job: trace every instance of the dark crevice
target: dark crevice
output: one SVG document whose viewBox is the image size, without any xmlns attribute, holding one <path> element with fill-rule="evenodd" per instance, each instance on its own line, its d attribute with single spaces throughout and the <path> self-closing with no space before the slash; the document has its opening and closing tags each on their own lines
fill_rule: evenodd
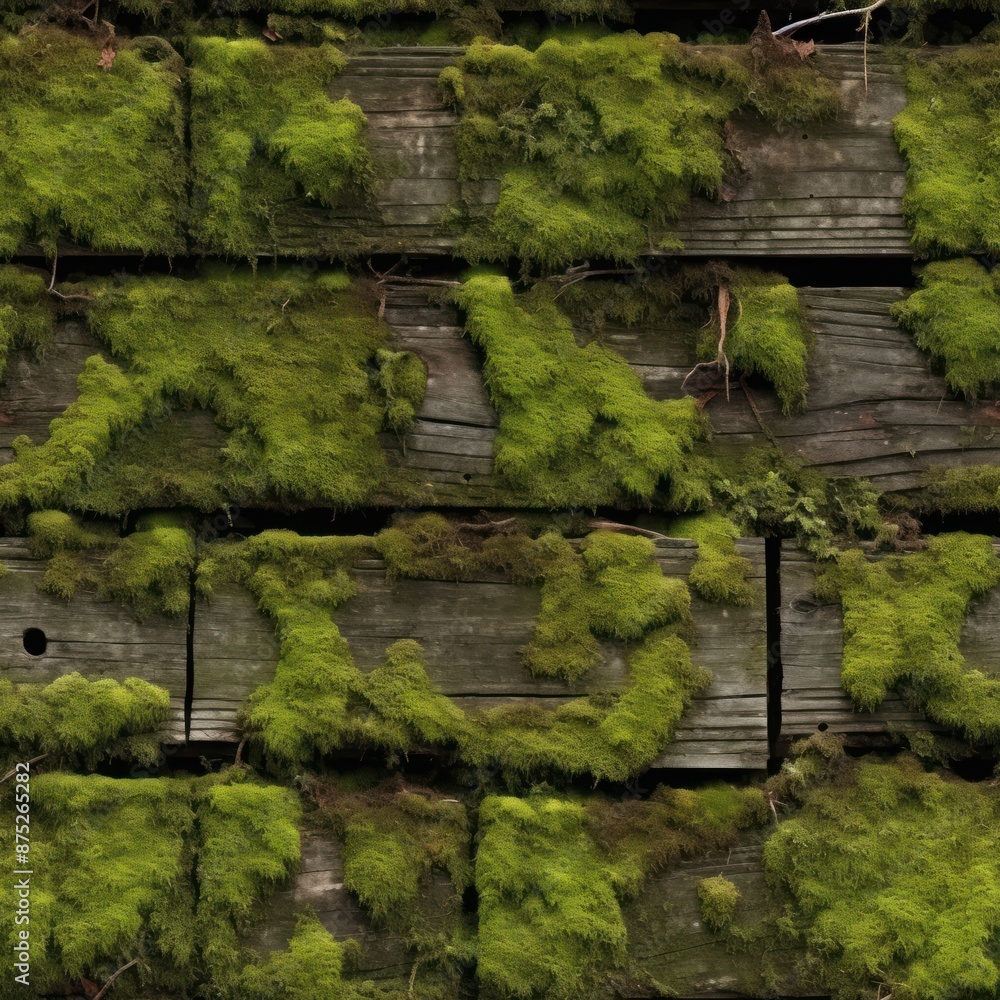
<svg viewBox="0 0 1000 1000">
<path fill-rule="evenodd" d="M 192 569 L 190 577 L 188 620 L 186 636 L 186 679 L 184 703 L 184 716 L 185 742 L 190 741 L 191 722 L 193 703 L 195 676 L 194 647 L 194 635 L 196 611 L 196 572 Z"/>
<path fill-rule="evenodd" d="M 765 545 L 766 637 L 767 641 L 767 720 L 769 755 L 768 770 L 771 775 L 780 771 L 781 759 L 777 754 L 782 718 L 781 696 L 783 681 L 783 673 L 781 657 L 781 625 L 780 621 L 781 595 L 780 565 L 782 540 L 778 538 L 766 538 Z"/>
</svg>

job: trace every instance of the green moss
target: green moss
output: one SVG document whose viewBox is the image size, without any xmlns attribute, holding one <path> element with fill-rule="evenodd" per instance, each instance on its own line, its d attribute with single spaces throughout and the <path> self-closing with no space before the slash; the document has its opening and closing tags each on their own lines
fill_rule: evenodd
<svg viewBox="0 0 1000 1000">
<path fill-rule="evenodd" d="M 460 926 L 463 890 L 473 882 L 470 855 L 471 832 L 465 807 L 459 800 L 407 783 L 397 778 L 363 791 L 354 791 L 324 782 L 315 782 L 310 789 L 323 815 L 333 825 L 341 841 L 345 883 L 379 925 L 404 936 L 410 946 L 418 948 L 422 954 L 447 952 Z M 448 876 L 452 896 L 447 900 L 431 886 L 434 870 Z"/>
<path fill-rule="evenodd" d="M 456 301 L 465 312 L 467 332 L 485 353 L 484 376 L 489 395 L 499 414 L 500 425 L 495 447 L 497 473 L 526 499 L 545 506 L 596 505 L 626 498 L 651 499 L 661 480 L 679 474 L 685 454 L 706 429 L 693 398 L 655 402 L 646 395 L 640 381 L 621 356 L 596 344 L 578 348 L 569 323 L 539 286 L 531 296 L 518 300 L 505 277 L 481 273 L 470 276 L 456 293 Z"/>
<path fill-rule="evenodd" d="M 168 691 L 137 678 L 128 678 L 121 682 L 108 678 L 90 680 L 73 671 L 47 684 L 14 684 L 7 680 L 0 680 L 0 743 L 25 759 L 42 753 L 71 762 L 81 761 L 92 766 L 102 759 L 119 758 L 147 765 L 156 761 L 160 754 L 159 741 L 155 734 L 171 715 Z"/>
<path fill-rule="evenodd" d="M 951 1000 L 956 997 L 995 996 L 1000 980 L 995 944 L 1000 912 L 1000 872 L 994 847 L 1000 824 L 996 789 L 924 771 L 914 759 L 904 755 L 895 762 L 844 762 L 847 771 L 838 781 L 808 790 L 801 813 L 779 824 L 763 850 L 767 877 L 790 899 L 783 930 L 807 947 L 815 981 L 839 997 L 872 996 L 875 982 L 901 1000 Z"/>
<path fill-rule="evenodd" d="M 238 934 L 259 911 L 261 899 L 293 870 L 299 855 L 297 795 L 286 789 L 255 783 L 240 769 L 199 779 L 157 778 L 123 779 L 53 773 L 31 776 L 31 985 L 55 992 L 68 979 L 106 980 L 116 969 L 139 955 L 143 961 L 119 986 L 127 991 L 137 976 L 141 985 L 134 995 L 208 995 L 203 988 L 207 977 L 224 984 L 240 971 L 243 958 Z M 9 971 L 12 949 L 7 946 L 2 965 Z M 12 889 L 4 888 L 5 903 L 13 908 Z"/>
<path fill-rule="evenodd" d="M 725 930 L 731 923 L 741 899 L 741 894 L 737 886 L 722 875 L 699 880 L 697 888 L 702 917 L 708 927 L 716 932 Z"/>
<path fill-rule="evenodd" d="M 336 506 L 360 503 L 377 486 L 387 464 L 376 434 L 385 426 L 404 431 L 421 401 L 425 378 L 417 358 L 385 350 L 392 334 L 343 273 L 310 276 L 292 269 L 265 277 L 242 270 L 215 268 L 199 279 L 145 278 L 96 287 L 91 308 L 92 328 L 116 357 L 116 364 L 92 356 L 78 380 L 78 400 L 51 424 L 49 440 L 37 447 L 22 437 L 14 442 L 16 461 L 0 470 L 0 503 L 40 507 L 56 504 L 116 514 L 125 512 L 114 478 L 106 474 L 120 444 L 170 406 L 209 406 L 228 433 L 215 488 L 206 491 L 206 471 L 195 464 L 190 480 L 185 466 L 164 469 L 161 454 L 145 455 L 145 481 L 137 488 L 135 467 L 118 465 L 124 495 L 133 506 L 154 506 L 176 487 L 193 498 L 203 496 L 210 510 L 220 493 L 230 502 L 275 502 Z"/>
<path fill-rule="evenodd" d="M 748 580 L 752 567 L 748 560 L 738 553 L 734 540 L 742 534 L 729 518 L 719 513 L 711 512 L 676 519 L 670 523 L 669 532 L 674 537 L 695 539 L 698 543 L 698 555 L 689 575 L 689 582 L 704 599 L 714 601 L 724 601 L 738 605 L 749 605 L 756 601 L 756 592 Z"/>
<path fill-rule="evenodd" d="M 198 818 L 201 841 L 197 859 L 198 893 L 196 924 L 204 960 L 214 975 L 224 978 L 240 969 L 239 933 L 246 928 L 264 896 L 289 876 L 300 860 L 300 845 L 297 825 L 301 814 L 297 795 L 292 790 L 250 781 L 245 773 L 234 769 L 223 781 L 210 783 L 199 805 Z"/>
<path fill-rule="evenodd" d="M 781 276 L 741 268 L 735 270 L 729 287 L 732 303 L 729 314 L 724 349 L 733 370 L 738 373 L 761 375 L 772 384 L 786 415 L 805 406 L 807 387 L 806 363 L 812 338 L 799 303 L 797 290 Z M 717 316 L 715 326 L 701 339 L 702 358 L 715 359 L 719 333 Z"/>
<path fill-rule="evenodd" d="M 921 552 L 869 562 L 860 549 L 842 552 L 835 565 L 817 578 L 816 593 L 823 598 L 841 601 L 844 612 L 843 686 L 861 709 L 875 709 L 893 689 L 900 688 L 934 720 L 964 732 L 970 739 L 996 742 L 1000 736 L 1000 681 L 979 671 L 967 670 L 958 646 L 962 627 L 971 599 L 1000 584 L 1000 563 L 988 537 L 957 533 L 932 537 Z"/>
<path fill-rule="evenodd" d="M 105 777 L 50 773 L 31 776 L 30 851 L 31 884 L 30 943 L 31 986 L 41 993 L 56 989 L 68 979 L 106 980 L 117 968 L 141 954 L 144 962 L 132 975 L 181 992 L 191 983 L 196 944 L 192 922 L 193 888 L 190 879 L 191 843 L 194 825 L 189 782 L 164 779 L 119 780 Z M 11 919 L 4 930 L 4 996 L 30 992 L 13 983 L 12 945 L 17 929 Z M 9 912 L 15 907 L 11 878 L 2 893 Z M 3 833 L 9 855 L 13 856 L 12 835 Z"/>
<path fill-rule="evenodd" d="M 124 538 L 117 537 L 107 525 L 84 526 L 65 512 L 49 510 L 30 513 L 28 523 L 33 553 L 49 559 L 39 588 L 69 601 L 81 587 L 94 591 L 102 598 L 117 601 L 133 609 L 140 619 L 156 612 L 171 615 L 185 614 L 189 608 L 191 577 L 195 564 L 195 547 L 192 533 L 182 517 L 171 515 L 148 516 L 140 520 L 134 533 Z"/>
<path fill-rule="evenodd" d="M 913 57 L 907 74 L 908 105 L 895 120 L 896 139 L 909 164 L 903 210 L 913 231 L 913 247 L 922 254 L 997 252 L 1000 248 L 1000 179 L 991 138 L 1000 122 L 1000 45 L 982 45 L 948 53 L 932 59 Z"/>
<path fill-rule="evenodd" d="M 0 128 L 8 138 L 0 178 L 0 257 L 10 257 L 29 244 L 39 244 L 47 254 L 55 254 L 58 239 L 68 239 L 100 250 L 171 254 L 184 250 L 183 228 L 186 178 L 180 81 L 174 61 L 149 62 L 138 47 L 126 41 L 119 44 L 113 67 L 108 72 L 99 68 L 100 46 L 82 36 L 53 30 L 39 30 L 0 40 L 0 88 L 6 97 L 0 113 Z"/>
<path fill-rule="evenodd" d="M 1000 507 L 1000 468 L 992 465 L 979 465 L 955 468 L 936 468 L 929 473 L 922 503 L 927 509 L 949 513 L 983 513 L 995 511 Z"/>
<path fill-rule="evenodd" d="M 277 212 L 294 201 L 329 207 L 371 187 L 374 175 L 365 136 L 367 121 L 360 108 L 346 98 L 331 102 L 324 90 L 347 62 L 334 45 L 268 47 L 264 41 L 201 37 L 191 41 L 192 151 L 194 220 L 192 230 L 195 239 L 204 250 L 252 258 L 277 250 L 273 228 Z"/>
<path fill-rule="evenodd" d="M 55 309 L 52 298 L 47 295 L 47 286 L 43 277 L 37 272 L 32 272 L 13 266 L 0 266 L 0 379 L 3 375 L 9 349 L 29 350 L 36 355 L 41 355 L 51 339 L 54 327 Z"/>
<path fill-rule="evenodd" d="M 425 575 L 427 568 L 444 564 L 451 579 L 454 562 L 442 554 L 446 534 L 422 517 L 407 542 L 406 532 L 394 528 L 377 538 L 302 538 L 290 532 L 265 532 L 244 542 L 215 544 L 199 570 L 202 591 L 210 595 L 214 580 L 229 578 L 248 588 L 277 626 L 281 648 L 274 680 L 253 694 L 243 712 L 244 724 L 274 766 L 300 766 L 313 758 L 354 742 L 399 753 L 420 742 L 455 747 L 463 760 L 481 767 L 498 764 L 508 771 L 527 774 L 540 769 L 621 781 L 650 763 L 664 748 L 692 697 L 710 683 L 708 672 L 693 665 L 685 637 L 690 633 L 689 598 L 682 584 L 662 577 L 649 541 L 598 532 L 588 537 L 576 555 L 569 543 L 552 534 L 519 543 L 534 554 L 516 557 L 511 539 L 486 548 L 480 566 L 503 553 L 492 566 L 536 564 L 543 582 L 543 609 L 536 634 L 525 654 L 528 662 L 550 675 L 576 677 L 594 661 L 596 635 L 630 637 L 635 643 L 628 652 L 629 681 L 625 690 L 577 698 L 550 711 L 537 707 L 500 708 L 468 715 L 432 688 L 419 644 L 407 639 L 388 647 L 385 664 L 365 675 L 353 664 L 349 648 L 330 618 L 330 612 L 356 592 L 348 568 L 352 560 L 381 549 L 395 575 Z M 420 552 L 421 547 L 438 552 L 434 559 Z M 477 561 L 466 554 L 463 566 Z"/>
<path fill-rule="evenodd" d="M 660 786 L 649 801 L 561 798 L 536 793 L 528 798 L 487 797 L 480 808 L 480 840 L 476 863 L 476 886 L 479 891 L 479 976 L 487 995 L 557 998 L 597 994 L 596 984 L 625 959 L 626 930 L 619 901 L 638 892 L 648 874 L 677 863 L 680 859 L 734 843 L 739 829 L 761 822 L 766 808 L 760 791 L 712 785 L 696 792 Z"/>
<path fill-rule="evenodd" d="M 371 982 L 357 984 L 343 978 L 347 947 L 332 936 L 315 917 L 301 917 L 286 950 L 273 952 L 265 960 L 246 966 L 232 984 L 223 989 L 223 995 L 233 1000 L 300 1000 L 368 1000 L 379 993 Z"/>
<path fill-rule="evenodd" d="M 990 272 L 974 259 L 929 263 L 920 274 L 920 287 L 904 300 L 893 304 L 892 315 L 914 338 L 919 347 L 942 360 L 948 387 L 972 398 L 987 392 L 1000 381 L 1000 347 L 996 342 L 996 331 L 1000 324 L 1000 271 Z"/>
<path fill-rule="evenodd" d="M 463 180 L 479 180 L 501 176 L 500 200 L 492 217 L 463 240 L 459 250 L 470 260 L 518 258 L 526 265 L 552 269 L 589 256 L 628 261 L 657 246 L 676 250 L 680 244 L 674 236 L 655 236 L 680 215 L 693 192 L 713 193 L 720 187 L 727 168 L 722 125 L 742 105 L 756 102 L 775 117 L 811 115 L 831 107 L 833 89 L 806 65 L 791 73 L 753 72 L 749 51 L 691 54 L 669 34 L 616 34 L 595 38 L 570 32 L 544 42 L 534 53 L 517 46 L 474 43 L 460 62 L 461 78 L 450 69 L 441 80 L 445 95 L 463 108 L 457 142 Z"/>
<path fill-rule="evenodd" d="M 576 802 L 540 796 L 529 800 L 505 797 L 485 799 L 480 809 L 481 833 L 476 865 L 476 885 L 479 892 L 479 979 L 488 990 L 509 997 L 571 997 L 585 995 L 597 968 L 622 964 L 625 956 L 626 930 L 609 872 L 585 828 L 585 808 Z"/>
</svg>

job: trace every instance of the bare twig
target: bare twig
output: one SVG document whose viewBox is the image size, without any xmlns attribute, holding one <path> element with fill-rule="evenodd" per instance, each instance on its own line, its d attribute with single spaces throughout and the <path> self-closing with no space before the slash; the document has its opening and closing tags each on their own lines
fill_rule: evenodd
<svg viewBox="0 0 1000 1000">
<path fill-rule="evenodd" d="M 769 429 L 764 423 L 757 407 L 744 380 L 741 377 L 740 384 L 753 413 L 762 431 L 771 443 L 777 445 L 778 443 Z"/>
<path fill-rule="evenodd" d="M 505 528 L 516 523 L 517 519 L 515 516 L 500 520 L 481 523 L 469 522 L 461 522 L 455 525 L 457 530 L 464 530 L 469 532 L 487 534 L 499 529 Z"/>
<path fill-rule="evenodd" d="M 415 995 L 414 990 L 416 976 L 420 963 L 420 959 L 417 959 L 414 963 L 410 975 L 408 993 L 409 1000 L 414 1000 Z"/>
<path fill-rule="evenodd" d="M 886 4 L 887 0 L 878 0 L 868 7 L 849 10 L 827 12 L 784 26 L 773 32 L 774 37 L 779 37 L 790 34 L 803 27 L 829 19 L 839 17 L 854 15 L 867 15 Z"/>
<path fill-rule="evenodd" d="M 390 275 L 388 273 L 379 277 L 378 283 L 401 284 L 407 284 L 423 286 L 452 287 L 459 287 L 462 283 L 456 280 L 421 278 L 415 278 L 407 276 L 397 275 Z"/>
<path fill-rule="evenodd" d="M 668 538 L 669 536 L 647 529 L 632 525 L 625 524 L 602 519 L 589 519 L 586 523 L 588 528 L 596 530 L 604 530 L 628 533 L 635 533 L 655 540 Z"/>
<path fill-rule="evenodd" d="M 90 300 L 90 295 L 83 293 L 68 295 L 64 294 L 55 289 L 56 273 L 58 260 L 58 256 L 54 255 L 50 283 L 47 290 L 49 294 L 53 295 L 64 301 L 77 300 Z"/>
<path fill-rule="evenodd" d="M 113 984 L 125 971 L 134 966 L 141 960 L 137 957 L 121 967 L 112 974 L 101 989 L 94 998 L 94 1000 L 101 1000 L 109 990 Z"/>
<path fill-rule="evenodd" d="M 242 754 L 247 741 L 247 736 L 243 735 L 238 745 L 235 756 L 234 764 L 238 765 L 242 763 Z"/>
<path fill-rule="evenodd" d="M 14 776 L 20 766 L 20 763 L 0 778 L 0 785 Z M 41 761 L 48 757 L 48 753 L 44 753 L 29 760 L 26 763 L 30 765 Z"/>
</svg>

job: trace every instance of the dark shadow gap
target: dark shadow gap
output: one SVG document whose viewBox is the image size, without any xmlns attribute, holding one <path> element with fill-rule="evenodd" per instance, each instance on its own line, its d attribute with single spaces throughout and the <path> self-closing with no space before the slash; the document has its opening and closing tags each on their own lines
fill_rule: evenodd
<svg viewBox="0 0 1000 1000">
<path fill-rule="evenodd" d="M 781 597 L 780 562 L 782 540 L 777 538 L 765 538 L 765 571 L 767 666 L 766 702 L 769 756 L 768 773 L 774 775 L 780 770 L 782 758 L 776 755 L 781 728 L 783 672 L 781 656 L 781 625 L 780 621 Z"/>
</svg>

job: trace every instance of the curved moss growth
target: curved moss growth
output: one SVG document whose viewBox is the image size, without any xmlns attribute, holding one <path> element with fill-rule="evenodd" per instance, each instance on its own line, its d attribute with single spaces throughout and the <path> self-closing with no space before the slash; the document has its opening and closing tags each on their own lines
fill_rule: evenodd
<svg viewBox="0 0 1000 1000">
<path fill-rule="evenodd" d="M 52 297 L 46 293 L 47 285 L 40 272 L 30 271 L 14 266 L 0 265 L 0 379 L 3 375 L 8 352 L 12 349 L 29 350 L 38 355 L 43 353 L 52 336 L 55 317 L 55 309 Z"/>
<path fill-rule="evenodd" d="M 81 762 L 91 767 L 105 759 L 124 759 L 148 766 L 160 758 L 160 745 L 156 733 L 170 716 L 170 699 L 167 691 L 138 678 L 128 678 L 121 682 L 108 678 L 90 680 L 73 671 L 47 684 L 14 684 L 7 680 L 0 680 L 0 743 L 7 757 L 17 754 L 20 761 L 41 754 L 70 763 Z"/>
<path fill-rule="evenodd" d="M 724 601 L 737 605 L 750 605 L 756 601 L 756 591 L 748 579 L 752 568 L 750 562 L 738 553 L 735 542 L 741 533 L 734 523 L 724 515 L 715 511 L 676 519 L 670 523 L 669 532 L 672 537 L 691 538 L 698 542 L 698 557 L 689 574 L 689 583 L 705 600 Z"/>
<path fill-rule="evenodd" d="M 363 193 L 373 185 L 373 169 L 365 136 L 367 121 L 359 106 L 346 99 L 331 101 L 324 90 L 346 65 L 346 59 L 334 45 L 268 47 L 264 41 L 249 39 L 198 38 L 191 41 L 191 129 L 193 184 L 193 238 L 203 250 L 251 258 L 277 250 L 273 226 L 278 211 L 298 201 L 326 207 L 336 205 L 349 193 Z"/>
<path fill-rule="evenodd" d="M 211 510 L 223 495 L 227 502 L 276 502 L 337 506 L 358 504 L 377 487 L 387 465 L 377 435 L 384 426 L 402 431 L 410 424 L 423 396 L 425 377 L 419 361 L 408 353 L 389 351 L 391 332 L 343 273 L 314 276 L 294 269 L 267 276 L 216 267 L 194 281 L 161 276 L 97 285 L 89 308 L 92 327 L 116 358 L 115 364 L 92 356 L 78 380 L 79 398 L 52 424 L 49 440 L 36 446 L 22 436 L 14 441 L 16 461 L 0 470 L 0 504 L 57 505 L 121 515 L 124 495 L 132 506 L 153 506 L 170 499 Z M 173 451 L 135 456 L 140 466 L 115 465 L 117 449 L 169 407 L 210 407 L 229 436 L 207 478 L 203 469 L 169 465 Z"/>
<path fill-rule="evenodd" d="M 914 338 L 918 346 L 943 362 L 946 381 L 950 388 L 973 398 L 986 392 L 1000 381 L 1000 345 L 995 334 L 1000 325 L 1000 271 L 990 271 L 974 259 L 966 259 L 929 263 L 920 274 L 920 287 L 904 300 L 893 304 L 892 315 Z"/>
<path fill-rule="evenodd" d="M 330 618 L 330 612 L 356 592 L 348 566 L 356 558 L 382 551 L 393 574 L 455 579 L 456 568 L 445 553 L 457 541 L 441 518 L 429 516 L 411 525 L 410 534 L 392 528 L 375 537 L 303 538 L 290 532 L 268 531 L 243 542 L 215 544 L 199 569 L 201 590 L 210 596 L 214 580 L 229 578 L 248 588 L 277 626 L 281 647 L 274 680 L 253 694 L 243 712 L 243 723 L 275 767 L 299 766 L 342 746 L 359 743 L 399 753 L 420 742 L 454 747 L 462 759 L 481 768 L 498 764 L 508 772 L 526 774 L 542 770 L 621 781 L 645 767 L 665 748 L 691 699 L 710 683 L 708 672 L 693 665 L 686 639 L 690 631 L 689 597 L 682 583 L 663 578 L 648 540 L 596 532 L 583 542 L 580 553 L 558 535 L 497 540 L 479 554 L 478 565 L 500 570 L 509 565 L 535 566 L 531 578 L 543 581 L 543 614 L 525 659 L 535 658 L 550 675 L 574 677 L 593 662 L 596 635 L 624 635 L 636 641 L 628 655 L 629 682 L 625 690 L 579 697 L 550 711 L 537 706 L 514 706 L 467 714 L 431 686 L 420 645 L 408 639 L 390 645 L 385 664 L 365 675 L 354 664 L 347 644 Z M 455 556 L 464 568 L 477 565 L 477 558 L 467 552 Z"/>
<path fill-rule="evenodd" d="M 860 708 L 871 711 L 883 701 L 891 689 L 899 689 L 933 719 L 966 734 L 972 740 L 1000 741 L 1000 681 L 977 670 L 967 670 L 959 648 L 961 630 L 971 599 L 1000 584 L 1000 564 L 989 537 L 957 533 L 930 538 L 924 551 L 870 562 L 860 549 L 841 552 L 835 565 L 820 575 L 816 587 L 817 596 L 842 602 L 844 614 L 844 648 L 842 674 L 843 686 Z"/>
<path fill-rule="evenodd" d="M 107 72 L 99 66 L 101 47 L 83 36 L 51 29 L 0 38 L 0 90 L 5 96 L 0 112 L 0 127 L 8 138 L 0 171 L 0 257 L 10 257 L 31 243 L 40 246 L 47 255 L 53 255 L 61 238 L 107 251 L 173 254 L 185 250 L 182 226 L 186 216 L 186 167 L 180 78 L 174 61 L 150 62 L 139 48 L 127 41 L 120 44 L 112 67 Z"/>
<path fill-rule="evenodd" d="M 558 798 L 540 793 L 527 798 L 489 797 L 481 805 L 479 845 L 476 862 L 476 886 L 479 892 L 479 976 L 485 996 L 565 998 L 596 994 L 595 985 L 625 961 L 626 929 L 619 901 L 638 892 L 647 876 L 684 858 L 734 843 L 738 830 L 761 823 L 766 810 L 760 790 L 711 785 L 696 792 L 660 786 L 649 801 L 611 802 L 601 798 Z"/>
<path fill-rule="evenodd" d="M 550 291 L 539 285 L 529 295 L 517 298 L 506 278 L 490 273 L 473 273 L 454 294 L 465 314 L 467 332 L 485 353 L 484 379 L 500 422 L 495 448 L 496 472 L 525 498 L 544 506 L 598 505 L 624 498 L 650 500 L 662 480 L 678 475 L 684 466 L 684 456 L 705 433 L 707 425 L 692 398 L 656 402 L 647 396 L 639 379 L 621 356 L 596 344 L 578 348 L 569 321 L 552 302 Z"/>
<path fill-rule="evenodd" d="M 627 261 L 653 249 L 678 249 L 679 242 L 664 229 L 682 213 L 692 193 L 717 191 L 728 167 L 722 125 L 741 106 L 755 104 L 772 117 L 812 117 L 835 106 L 835 89 L 809 66 L 758 67 L 746 47 L 698 55 L 685 49 L 673 34 L 616 34 L 598 38 L 568 32 L 529 51 L 518 46 L 474 43 L 457 66 L 443 71 L 442 90 L 463 110 L 457 141 L 463 179 L 480 180 L 501 176 L 500 200 L 491 219 L 461 241 L 460 252 L 470 260 L 515 258 L 550 269 L 590 256 Z"/>
<path fill-rule="evenodd" d="M 1000 832 L 1000 800 L 992 785 L 968 783 L 939 773 L 925 773 L 915 758 L 904 756 L 893 762 L 843 761 L 840 779 L 805 791 L 802 812 L 780 823 L 764 847 L 765 872 L 789 900 L 783 931 L 807 946 L 815 984 L 839 997 L 875 996 L 876 983 L 900 1000 L 951 1000 L 956 997 L 993 997 L 1000 983 L 996 938 L 1000 912 L 1000 866 L 994 845 Z"/>
<path fill-rule="evenodd" d="M 908 106 L 895 119 L 895 137 L 909 164 L 903 210 L 913 231 L 913 247 L 923 255 L 989 253 L 1000 251 L 1000 175 L 991 138 L 1000 122 L 1000 94 L 996 83 L 1000 70 L 1000 45 L 979 45 L 931 58 L 913 57 L 907 73 Z"/>
</svg>

